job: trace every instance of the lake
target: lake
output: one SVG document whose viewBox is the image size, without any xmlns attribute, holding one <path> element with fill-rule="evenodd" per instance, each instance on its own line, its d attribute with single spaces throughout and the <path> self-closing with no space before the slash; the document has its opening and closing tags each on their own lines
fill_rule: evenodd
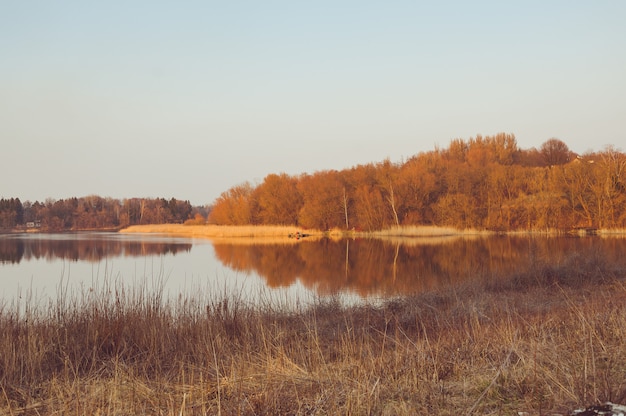
<svg viewBox="0 0 626 416">
<path fill-rule="evenodd" d="M 40 304 L 56 297 L 61 293 L 78 293 L 120 283 L 127 287 L 140 287 L 160 291 L 169 299 L 201 293 L 219 298 L 225 295 L 234 296 L 247 303 L 308 303 L 331 295 L 345 303 L 373 302 L 394 297 L 448 288 L 465 283 L 509 279 L 533 267 L 548 265 L 574 264 L 592 256 L 623 267 L 626 263 L 626 238 L 518 236 L 399 238 L 393 239 L 296 240 L 290 239 L 279 243 L 262 240 L 227 240 L 219 241 L 154 235 L 93 232 L 55 234 L 0 234 L 0 300 L 6 304 L 25 297 Z"/>
</svg>

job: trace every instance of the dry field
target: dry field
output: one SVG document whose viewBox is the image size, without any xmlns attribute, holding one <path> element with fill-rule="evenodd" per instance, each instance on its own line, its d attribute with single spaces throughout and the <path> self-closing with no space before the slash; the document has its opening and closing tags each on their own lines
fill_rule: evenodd
<svg viewBox="0 0 626 416">
<path fill-rule="evenodd" d="M 321 300 L 309 307 L 248 306 L 231 295 L 216 296 L 199 291 L 196 297 L 166 301 L 159 290 L 125 287 L 118 282 L 104 282 L 100 288 L 79 293 L 61 292 L 57 303 L 37 308 L 28 297 L 0 303 L 0 415 L 74 414 L 79 415 L 273 415 L 278 414 L 311 415 L 343 414 L 364 415 L 517 415 L 519 411 L 532 415 L 566 414 L 573 409 L 603 401 L 624 402 L 626 398 L 626 296 L 625 271 L 608 264 L 600 253 L 591 253 L 587 258 L 575 257 L 559 266 L 538 263 L 532 271 L 495 284 L 493 278 L 443 293 L 427 293 L 374 305 L 343 307 L 334 300 Z"/>
</svg>

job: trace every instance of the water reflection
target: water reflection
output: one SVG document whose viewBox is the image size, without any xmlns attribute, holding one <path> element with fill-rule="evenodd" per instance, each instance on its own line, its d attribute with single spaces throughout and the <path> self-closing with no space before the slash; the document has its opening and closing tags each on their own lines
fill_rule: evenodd
<svg viewBox="0 0 626 416">
<path fill-rule="evenodd" d="M 240 284 L 252 287 L 259 293 L 263 287 L 297 289 L 321 296 L 339 294 L 351 294 L 358 298 L 375 296 L 382 297 L 403 295 L 435 290 L 468 282 L 487 283 L 492 280 L 503 280 L 541 264 L 558 265 L 576 256 L 583 258 L 594 256 L 607 264 L 626 268 L 626 239 L 591 237 L 582 238 L 526 237 L 507 236 L 489 237 L 331 240 L 257 239 L 248 240 L 238 239 L 212 242 L 182 238 L 101 233 L 14 235 L 0 235 L 0 266 L 0 279 L 8 292 L 19 285 L 48 286 L 60 275 L 71 275 L 73 280 L 86 284 L 101 269 L 132 279 L 138 276 L 159 276 L 164 274 L 173 293 L 187 286 L 189 281 L 217 282 L 216 287 L 237 286 L 238 277 L 254 276 Z M 68 261 L 72 263 L 71 273 L 65 266 Z"/>
<path fill-rule="evenodd" d="M 378 295 L 389 296 L 416 293 L 445 287 L 473 280 L 504 279 L 516 273 L 525 271 L 539 262 L 546 264 L 558 264 L 573 256 L 584 256 L 589 253 L 600 251 L 605 260 L 617 264 L 625 264 L 626 239 L 576 238 L 535 238 L 501 236 L 485 238 L 415 239 L 401 240 L 375 240 L 363 239 L 336 241 L 326 239 L 314 242 L 303 241 L 298 244 L 250 245 L 214 243 L 216 257 L 229 268 L 243 272 L 254 272 L 265 279 L 268 287 L 287 287 L 299 281 L 305 286 L 321 295 L 333 294 L 347 291 L 364 296 Z"/>
<path fill-rule="evenodd" d="M 143 240 L 137 239 L 118 238 L 115 233 L 82 233 L 80 234 L 46 234 L 34 236 L 12 235 L 0 237 L 0 262 L 15 264 L 25 261 L 44 259 L 51 261 L 58 259 L 76 261 L 99 262 L 105 258 L 128 256 L 137 257 L 164 254 L 175 254 L 182 251 L 187 252 L 191 250 L 192 244 L 188 242 L 160 240 L 152 238 Z"/>
</svg>

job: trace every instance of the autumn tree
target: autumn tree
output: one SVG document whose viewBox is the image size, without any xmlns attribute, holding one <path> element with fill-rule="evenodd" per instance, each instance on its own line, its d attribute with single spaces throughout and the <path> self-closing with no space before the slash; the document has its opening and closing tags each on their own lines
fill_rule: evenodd
<svg viewBox="0 0 626 416">
<path fill-rule="evenodd" d="M 446 151 L 441 155 L 447 160 L 452 161 L 457 163 L 461 163 L 466 162 L 467 158 L 467 154 L 469 147 L 468 143 L 462 139 L 458 138 L 451 141 Z"/>
<path fill-rule="evenodd" d="M 451 194 L 447 194 L 438 200 L 436 207 L 438 225 L 456 227 L 461 229 L 466 228 L 471 228 L 473 225 L 475 205 L 473 200 L 469 195 L 461 193 L 455 193 Z"/>
<path fill-rule="evenodd" d="M 485 227 L 489 229 L 508 229 L 511 219 L 510 212 L 506 213 L 504 208 L 512 198 L 513 194 L 512 186 L 514 182 L 510 176 L 515 171 L 510 167 L 506 167 L 495 163 L 487 172 L 486 182 L 489 195 L 487 205 L 487 217 L 485 223 Z"/>
<path fill-rule="evenodd" d="M 222 193 L 214 203 L 208 218 L 209 223 L 220 225 L 247 225 L 252 224 L 254 219 L 253 212 L 255 204 L 253 197 L 254 188 L 248 181 L 242 184 L 237 185 Z"/>
<path fill-rule="evenodd" d="M 594 226 L 593 201 L 592 183 L 594 179 L 595 161 L 591 160 L 578 159 L 572 163 L 554 169 L 558 188 L 562 190 L 568 203 L 569 209 L 572 215 L 573 225 L 579 227 L 590 227 Z"/>
<path fill-rule="evenodd" d="M 388 159 L 377 165 L 377 176 L 378 184 L 381 189 L 390 211 L 392 215 L 393 225 L 398 226 L 400 225 L 398 211 L 398 200 L 396 196 L 397 181 L 398 167 Z"/>
<path fill-rule="evenodd" d="M 189 201 L 187 200 L 179 200 L 175 198 L 172 198 L 168 201 L 161 199 L 163 208 L 167 211 L 166 218 L 167 218 L 166 222 L 182 223 L 191 217 L 193 209 Z"/>
<path fill-rule="evenodd" d="M 399 184 L 403 193 L 405 201 L 405 210 L 402 222 L 407 225 L 430 224 L 436 224 L 435 204 L 445 192 L 446 188 L 445 180 L 447 167 L 450 162 L 445 160 L 440 151 L 436 150 L 431 152 L 423 153 L 414 158 L 410 159 L 402 166 L 399 178 Z"/>
<path fill-rule="evenodd" d="M 551 138 L 542 144 L 540 148 L 540 152 L 542 156 L 544 161 L 547 166 L 562 165 L 569 162 L 571 159 L 571 153 L 568 147 L 564 142 L 560 140 L 555 138 Z"/>
<path fill-rule="evenodd" d="M 142 208 L 143 204 L 141 198 L 131 198 L 123 200 L 120 209 L 120 226 L 127 226 L 133 224 L 142 224 L 143 218 L 143 212 Z"/>
<path fill-rule="evenodd" d="M 350 198 L 352 202 L 351 209 L 349 210 L 352 220 L 351 222 L 355 228 L 362 229 L 370 231 L 382 229 L 386 226 L 388 216 L 387 212 L 389 206 L 383 194 L 383 190 L 379 185 L 376 166 L 372 164 L 360 165 L 351 169 L 348 176 L 350 184 Z"/>
<path fill-rule="evenodd" d="M 0 229 L 2 228 L 9 229 L 21 224 L 24 222 L 24 209 L 22 204 L 19 198 L 14 198 L 6 199 L 2 198 L 4 199 L 0 199 Z"/>
<path fill-rule="evenodd" d="M 492 147 L 496 162 L 502 165 L 508 166 L 513 164 L 517 160 L 519 159 L 520 150 L 518 146 L 516 138 L 513 134 L 500 133 L 490 138 L 490 144 Z"/>
<path fill-rule="evenodd" d="M 526 167 L 536 167 L 545 166 L 545 160 L 543 156 L 540 151 L 533 147 L 529 149 L 521 149 L 517 154 L 516 160 L 516 164 Z"/>
<path fill-rule="evenodd" d="M 27 222 L 40 223 L 43 216 L 43 212 L 46 206 L 42 202 L 36 201 L 32 204 L 30 201 L 26 201 L 23 203 L 24 213 L 24 222 L 29 223 Z"/>
<path fill-rule="evenodd" d="M 298 183 L 298 187 L 303 200 L 303 204 L 299 214 L 299 224 L 305 227 L 326 230 L 337 227 L 341 229 L 345 221 L 343 201 L 344 201 L 344 188 L 345 184 L 338 171 L 324 171 L 309 175 L 305 175 L 301 177 Z"/>
<path fill-rule="evenodd" d="M 608 225 L 615 227 L 624 227 L 626 224 L 626 155 L 618 151 L 612 146 L 607 146 L 604 151 L 600 153 L 598 162 L 600 167 L 600 178 L 599 183 L 601 191 L 604 195 L 607 206 L 606 215 L 604 222 Z"/>
<path fill-rule="evenodd" d="M 260 221 L 264 224 L 287 225 L 295 225 L 298 221 L 298 214 L 303 204 L 301 195 L 297 187 L 297 180 L 284 173 L 281 174 L 271 174 L 265 177 L 263 183 L 258 186 L 254 192 L 256 200 L 258 204 L 258 214 Z"/>
</svg>

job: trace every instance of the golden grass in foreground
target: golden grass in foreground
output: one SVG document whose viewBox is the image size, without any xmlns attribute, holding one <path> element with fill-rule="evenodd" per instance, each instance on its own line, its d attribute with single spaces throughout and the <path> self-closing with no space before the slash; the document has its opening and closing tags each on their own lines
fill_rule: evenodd
<svg viewBox="0 0 626 416">
<path fill-rule="evenodd" d="M 62 296 L 56 304 L 37 309 L 26 299 L 0 308 L 0 415 L 74 414 L 229 415 L 320 414 L 441 415 L 540 414 L 561 414 L 594 402 L 626 400 L 626 322 L 624 270 L 616 270 L 596 253 L 588 259 L 575 258 L 559 266 L 539 265 L 532 272 L 504 281 L 485 277 L 484 285 L 461 287 L 445 293 L 429 293 L 386 302 L 381 306 L 343 307 L 332 301 L 320 301 L 317 305 L 289 309 L 247 306 L 235 296 L 212 297 L 199 292 L 197 297 L 166 301 L 159 292 L 106 283 L 97 291 Z"/>
</svg>

